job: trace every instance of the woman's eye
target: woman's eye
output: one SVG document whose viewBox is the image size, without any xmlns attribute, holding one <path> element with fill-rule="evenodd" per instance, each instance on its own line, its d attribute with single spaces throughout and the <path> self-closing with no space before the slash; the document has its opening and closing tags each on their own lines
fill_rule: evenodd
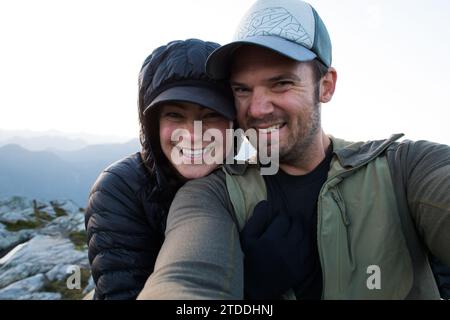
<svg viewBox="0 0 450 320">
<path fill-rule="evenodd" d="M 181 119 L 183 117 L 182 114 L 174 112 L 168 112 L 164 114 L 164 117 L 169 118 L 177 119 Z"/>
<path fill-rule="evenodd" d="M 222 116 L 219 113 L 215 112 L 211 112 L 206 114 L 203 116 L 203 118 L 208 119 L 214 119 L 219 118 Z"/>
</svg>

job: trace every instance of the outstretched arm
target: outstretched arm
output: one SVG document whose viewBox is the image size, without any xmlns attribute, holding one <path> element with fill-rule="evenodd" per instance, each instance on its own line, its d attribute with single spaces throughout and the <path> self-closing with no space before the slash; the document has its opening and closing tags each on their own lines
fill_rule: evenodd
<svg viewBox="0 0 450 320">
<path fill-rule="evenodd" d="M 442 145 L 424 141 L 419 141 L 410 144 L 406 157 L 406 165 L 405 163 L 407 177 L 406 190 L 409 206 L 418 231 L 431 253 L 437 257 L 448 266 L 450 266 L 450 146 Z"/>
<path fill-rule="evenodd" d="M 165 241 L 159 254 L 153 272 L 137 299 L 243 299 L 243 256 L 240 246 L 238 230 L 232 218 L 233 211 L 232 206 L 228 198 L 224 177 L 222 171 L 217 171 L 206 178 L 191 181 L 181 188 L 174 199 L 168 216 Z"/>
</svg>

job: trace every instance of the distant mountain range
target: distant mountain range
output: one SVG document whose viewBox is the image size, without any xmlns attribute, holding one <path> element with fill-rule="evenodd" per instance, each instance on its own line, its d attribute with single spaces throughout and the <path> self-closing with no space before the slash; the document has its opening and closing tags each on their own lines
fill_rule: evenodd
<svg viewBox="0 0 450 320">
<path fill-rule="evenodd" d="M 65 133 L 54 130 L 49 130 L 40 132 L 27 130 L 4 130 L 0 129 L 0 146 L 11 144 L 17 144 L 31 151 L 54 150 L 78 150 L 89 145 L 98 144 L 124 143 L 130 140 L 130 138 L 108 135 L 98 135 L 79 133 Z"/>
<path fill-rule="evenodd" d="M 137 138 L 124 143 L 85 145 L 79 141 L 74 141 L 71 147 L 75 147 L 77 142 L 82 147 L 77 150 L 63 150 L 52 148 L 42 151 L 32 151 L 21 145 L 13 144 L 4 145 L 0 147 L 0 196 L 23 196 L 45 200 L 60 199 L 72 199 L 81 207 L 85 207 L 90 188 L 102 170 L 110 164 L 140 150 L 140 145 Z M 41 137 L 34 141 L 41 140 L 49 145 L 48 141 Z"/>
</svg>

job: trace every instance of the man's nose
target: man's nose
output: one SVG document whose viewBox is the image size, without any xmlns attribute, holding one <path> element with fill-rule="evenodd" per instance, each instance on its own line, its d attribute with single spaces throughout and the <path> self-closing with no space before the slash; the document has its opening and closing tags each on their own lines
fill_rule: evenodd
<svg viewBox="0 0 450 320">
<path fill-rule="evenodd" d="M 267 91 L 263 88 L 255 88 L 253 91 L 248 112 L 251 117 L 256 119 L 263 118 L 267 115 L 272 113 L 274 108 L 271 102 L 270 97 Z"/>
</svg>

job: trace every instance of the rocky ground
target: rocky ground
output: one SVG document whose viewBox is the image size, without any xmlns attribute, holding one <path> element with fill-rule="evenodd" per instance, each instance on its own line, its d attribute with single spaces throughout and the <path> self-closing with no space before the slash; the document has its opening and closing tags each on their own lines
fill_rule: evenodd
<svg viewBox="0 0 450 320">
<path fill-rule="evenodd" d="M 84 222 L 84 210 L 69 200 L 45 202 L 18 197 L 0 199 L 0 299 L 31 299 L 35 300 L 48 299 L 80 299 L 93 288 L 93 282 L 89 270 Z"/>
</svg>

